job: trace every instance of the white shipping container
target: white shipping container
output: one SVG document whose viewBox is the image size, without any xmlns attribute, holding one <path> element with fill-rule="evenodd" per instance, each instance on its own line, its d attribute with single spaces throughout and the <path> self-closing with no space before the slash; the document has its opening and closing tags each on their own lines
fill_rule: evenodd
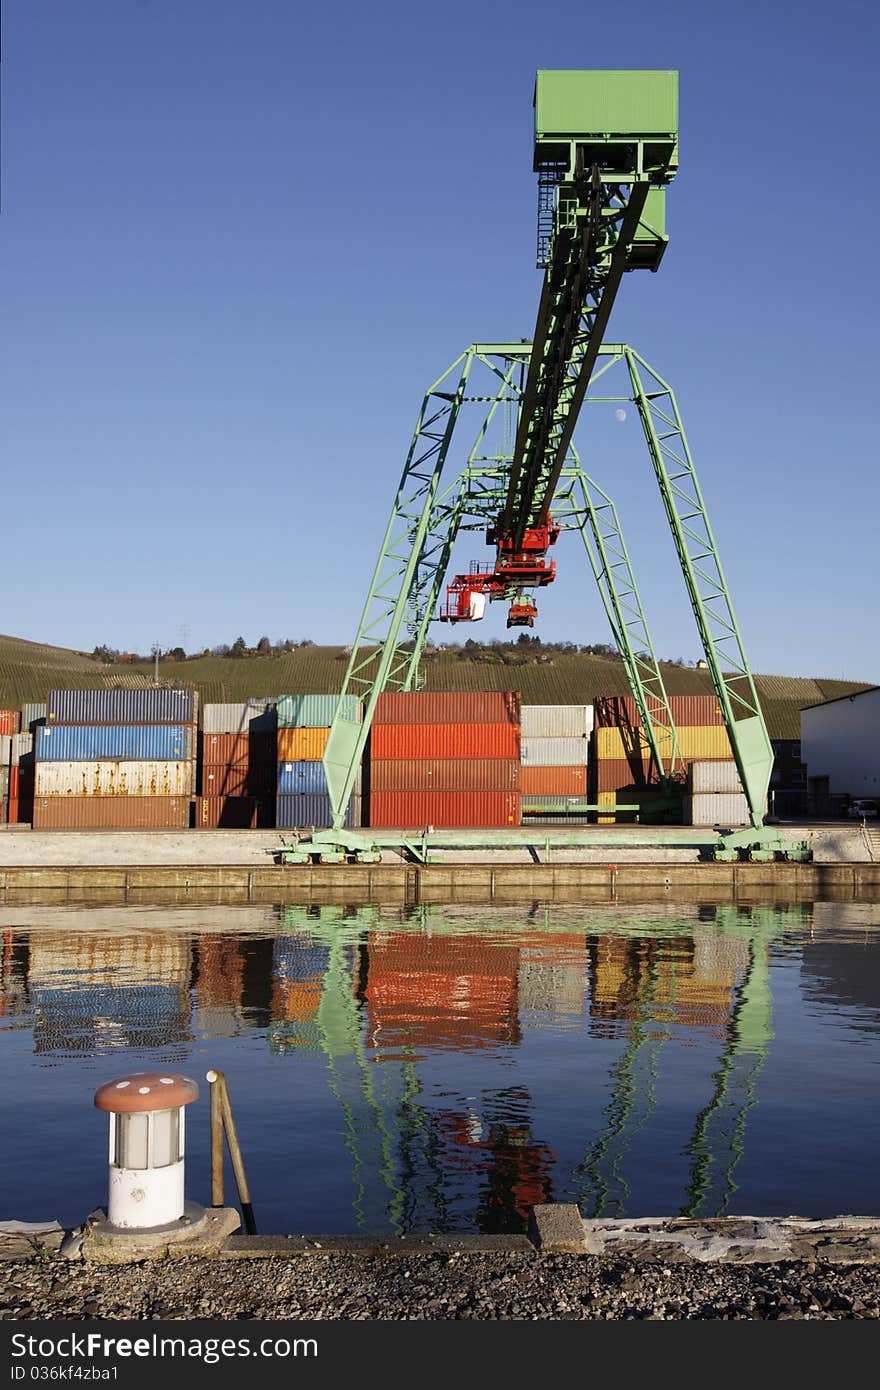
<svg viewBox="0 0 880 1390">
<path fill-rule="evenodd" d="M 697 826 L 718 826 L 724 828 L 733 828 L 750 824 L 750 818 L 745 795 L 741 793 L 698 793 L 684 799 L 684 815 L 685 823 Z"/>
<path fill-rule="evenodd" d="M 585 735 L 581 737 L 521 737 L 520 761 L 522 765 L 532 767 L 568 767 L 588 764 L 589 738 Z"/>
<path fill-rule="evenodd" d="M 11 764 L 14 766 L 20 764 L 22 760 L 33 754 L 34 737 L 32 733 L 20 733 L 12 736 Z"/>
<path fill-rule="evenodd" d="M 274 698 L 252 697 L 245 701 L 232 703 L 205 703 L 202 712 L 202 727 L 204 732 L 210 734 L 235 734 L 239 735 L 273 730 L 277 726 L 276 703 Z"/>
<path fill-rule="evenodd" d="M 689 763 L 689 785 L 692 793 L 742 793 L 742 787 L 737 766 L 733 760 L 701 760 Z"/>
<path fill-rule="evenodd" d="M 13 741 L 16 736 L 10 735 L 0 735 L 0 767 L 9 768 L 12 759 Z"/>
<path fill-rule="evenodd" d="M 116 761 L 102 760 L 91 762 L 49 762 L 36 764 L 35 793 L 37 798 L 74 796 L 115 797 L 191 797 L 194 783 L 195 761 Z"/>
<path fill-rule="evenodd" d="M 589 735 L 593 727 L 593 705 L 526 705 L 521 706 L 521 734 L 523 738 L 579 738 Z"/>
</svg>

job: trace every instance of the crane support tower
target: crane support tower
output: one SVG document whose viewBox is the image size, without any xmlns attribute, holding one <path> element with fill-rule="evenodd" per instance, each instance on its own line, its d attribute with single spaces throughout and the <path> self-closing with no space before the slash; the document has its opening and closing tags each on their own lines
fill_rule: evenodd
<svg viewBox="0 0 880 1390">
<path fill-rule="evenodd" d="M 582 467 L 572 436 L 584 404 L 612 399 L 634 401 L 714 688 L 750 811 L 751 830 L 725 833 L 713 844 L 716 858 L 771 858 L 792 848 L 763 824 L 773 754 L 675 396 L 669 384 L 629 345 L 603 342 L 620 283 L 630 271 L 658 269 L 667 246 L 666 193 L 678 169 L 678 73 L 664 71 L 539 71 L 536 78 L 534 168 L 538 178 L 537 263 L 544 273 L 533 337 L 514 343 L 477 342 L 468 347 L 425 393 L 341 689 L 363 703 L 360 722 L 346 716 L 352 702 L 341 699 L 327 740 L 324 767 L 334 815 L 333 827 L 282 849 L 282 858 L 296 862 L 378 858 L 383 840 L 373 832 L 345 831 L 345 814 L 381 692 L 419 689 L 420 661 L 431 622 L 476 622 L 492 601 L 508 604 L 507 626 L 532 626 L 538 611 L 533 592 L 556 580 L 557 562 L 548 556 L 563 531 L 579 530 L 639 713 L 636 737 L 666 783 L 683 773 L 675 725 L 614 500 Z M 453 545 L 467 531 L 481 531 L 493 557 L 449 576 Z M 431 835 L 433 845 L 523 843 L 521 832 Z M 615 369 L 624 376 L 620 397 L 595 394 L 606 389 Z M 645 843 L 673 843 L 675 832 L 646 833 Z M 706 835 L 682 830 L 676 843 L 696 843 Z M 579 833 L 577 844 L 608 843 L 606 838 Z M 443 473 L 458 451 L 458 466 Z"/>
</svg>

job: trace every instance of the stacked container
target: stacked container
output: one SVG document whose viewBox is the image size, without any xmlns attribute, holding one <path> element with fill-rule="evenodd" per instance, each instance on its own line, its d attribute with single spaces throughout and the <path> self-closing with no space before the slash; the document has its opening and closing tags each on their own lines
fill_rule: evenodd
<svg viewBox="0 0 880 1390">
<path fill-rule="evenodd" d="M 196 804 L 195 825 L 201 829 L 272 827 L 275 823 L 276 742 L 277 720 L 275 699 L 252 698 L 240 703 L 205 704 L 202 714 L 200 791 Z"/>
<path fill-rule="evenodd" d="M 659 775 L 641 739 L 641 722 L 635 701 L 630 697 L 599 697 L 595 704 L 595 728 L 593 739 L 592 783 L 596 802 L 606 811 L 600 812 L 599 822 L 615 820 L 617 803 L 637 804 L 644 810 L 659 793 Z M 692 760 L 732 761 L 732 753 L 720 707 L 714 695 L 669 696 L 670 709 L 677 732 L 680 756 L 685 763 Z M 629 812 L 625 817 L 631 820 L 636 813 Z"/>
<path fill-rule="evenodd" d="M 10 736 L 8 822 L 12 824 L 23 823 L 30 824 L 33 815 L 34 769 L 33 735 L 27 731 Z"/>
<path fill-rule="evenodd" d="M 282 695 L 277 703 L 277 760 L 276 823 L 279 828 L 328 827 L 332 822 L 332 809 L 322 761 L 331 725 L 341 698 L 338 694 Z M 350 827 L 362 824 L 360 768 L 347 812 L 346 825 Z M 344 716 L 353 722 L 359 722 L 362 716 L 361 703 L 352 696 L 345 696 Z"/>
<path fill-rule="evenodd" d="M 46 722 L 35 729 L 34 828 L 125 829 L 184 829 L 189 827 L 191 802 L 195 791 L 196 751 L 196 697 L 193 691 L 151 688 L 52 691 L 48 696 Z"/>
<path fill-rule="evenodd" d="M 689 764 L 687 791 L 685 799 L 685 822 L 692 825 L 721 826 L 731 828 L 751 824 L 749 810 L 736 764 L 731 761 L 693 761 Z"/>
<path fill-rule="evenodd" d="M 594 711 L 590 705 L 523 705 L 521 715 L 521 776 L 522 812 L 524 817 L 563 818 L 586 815 L 588 800 L 588 759 Z"/>
<path fill-rule="evenodd" d="M 371 736 L 370 775 L 370 825 L 377 828 L 507 827 L 521 824 L 520 764 L 520 696 L 514 693 L 415 692 L 382 694 L 377 702 Z"/>
</svg>

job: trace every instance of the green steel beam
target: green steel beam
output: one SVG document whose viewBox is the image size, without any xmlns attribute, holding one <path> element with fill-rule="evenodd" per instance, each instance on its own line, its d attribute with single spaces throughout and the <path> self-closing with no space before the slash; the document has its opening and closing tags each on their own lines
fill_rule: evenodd
<svg viewBox="0 0 880 1390">
<path fill-rule="evenodd" d="M 692 458 L 673 389 L 629 346 L 624 354 L 637 407 L 715 691 L 720 706 L 754 827 L 763 828 L 773 752 Z"/>
</svg>

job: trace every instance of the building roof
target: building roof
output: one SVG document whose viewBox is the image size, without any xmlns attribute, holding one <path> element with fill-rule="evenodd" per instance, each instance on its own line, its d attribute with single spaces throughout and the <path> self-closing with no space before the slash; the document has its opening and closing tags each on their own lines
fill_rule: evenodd
<svg viewBox="0 0 880 1390">
<path fill-rule="evenodd" d="M 880 690 L 880 686 L 871 686 L 845 694 L 810 705 L 804 706 L 801 712 L 805 709 L 809 709 L 818 708 L 845 700 L 854 700 L 860 696 L 876 692 Z"/>
</svg>

